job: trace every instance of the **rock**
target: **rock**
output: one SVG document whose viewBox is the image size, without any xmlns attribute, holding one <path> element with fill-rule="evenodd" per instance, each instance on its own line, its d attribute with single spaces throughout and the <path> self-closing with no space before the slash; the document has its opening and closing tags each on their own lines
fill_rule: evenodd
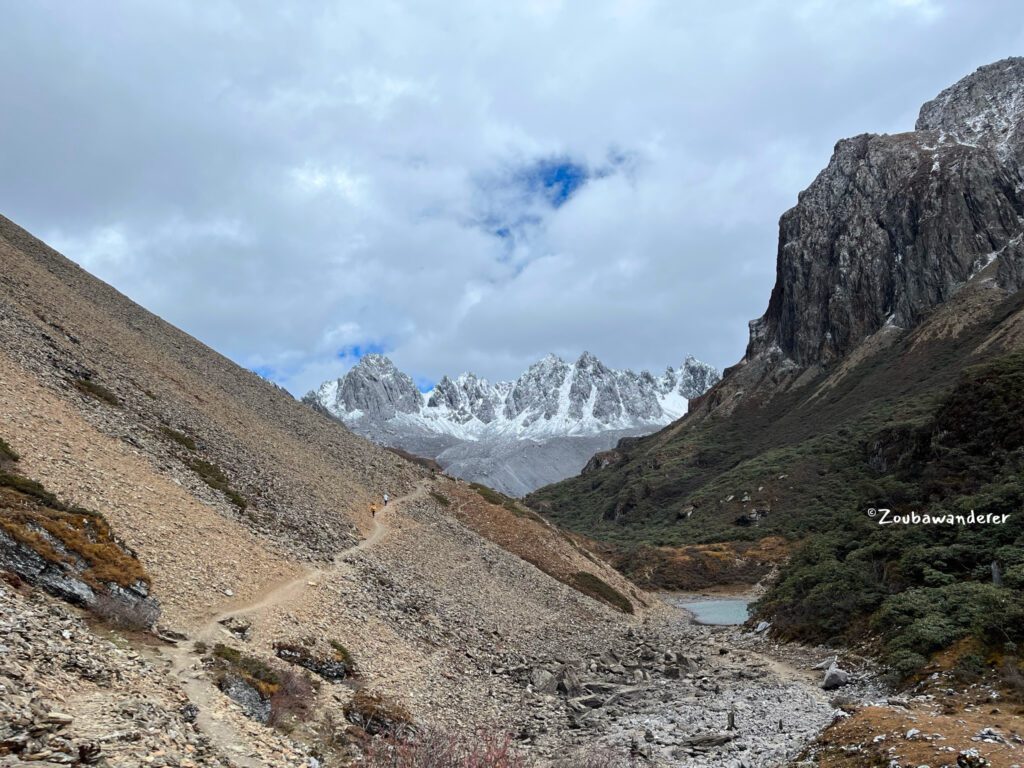
<svg viewBox="0 0 1024 768">
<path fill-rule="evenodd" d="M 762 633 L 766 631 L 771 627 L 771 623 L 766 621 L 760 621 L 755 629 L 755 633 Z"/>
<path fill-rule="evenodd" d="M 724 732 L 718 732 L 714 733 L 700 734 L 687 737 L 681 740 L 680 745 L 687 746 L 698 748 L 703 748 L 723 745 L 731 741 L 736 738 L 736 734 Z"/>
<path fill-rule="evenodd" d="M 558 681 L 555 675 L 548 670 L 543 668 L 537 667 L 532 670 L 530 677 L 530 683 L 534 691 L 539 693 L 554 694 L 558 687 Z"/>
<path fill-rule="evenodd" d="M 235 636 L 244 641 L 250 640 L 252 633 L 252 626 L 250 621 L 238 617 L 230 616 L 218 622 Z"/>
<path fill-rule="evenodd" d="M 825 672 L 821 687 L 825 690 L 832 690 L 847 685 L 850 681 L 850 677 L 848 672 L 833 664 Z"/>
<path fill-rule="evenodd" d="M 812 670 L 827 670 L 838 663 L 838 658 L 835 654 L 812 666 Z"/>
<path fill-rule="evenodd" d="M 264 699 L 256 689 L 240 677 L 228 673 L 219 683 L 219 687 L 225 694 L 239 705 L 247 716 L 261 723 L 266 723 L 270 715 L 270 702 Z"/>
</svg>

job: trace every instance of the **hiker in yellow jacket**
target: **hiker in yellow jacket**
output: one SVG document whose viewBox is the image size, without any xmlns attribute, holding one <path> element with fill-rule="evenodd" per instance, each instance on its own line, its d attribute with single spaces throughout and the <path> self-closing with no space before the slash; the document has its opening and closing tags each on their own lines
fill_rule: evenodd
<svg viewBox="0 0 1024 768">
<path fill-rule="evenodd" d="M 371 515 L 374 519 L 376 515 L 378 510 L 378 507 L 376 503 L 372 503 L 370 506 Z"/>
</svg>

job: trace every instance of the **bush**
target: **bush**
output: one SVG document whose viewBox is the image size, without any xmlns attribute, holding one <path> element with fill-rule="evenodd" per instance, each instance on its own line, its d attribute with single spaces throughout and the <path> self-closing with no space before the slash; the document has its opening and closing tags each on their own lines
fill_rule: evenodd
<svg viewBox="0 0 1024 768">
<path fill-rule="evenodd" d="M 80 378 L 73 380 L 73 386 L 81 392 L 103 402 L 116 407 L 121 407 L 121 400 L 112 392 L 98 383 L 89 379 Z"/>
<path fill-rule="evenodd" d="M 270 697 L 270 714 L 267 723 L 283 731 L 290 731 L 296 723 L 305 720 L 312 711 L 316 695 L 316 688 L 307 674 L 291 670 L 286 670 L 279 675 L 277 688 Z"/>
<path fill-rule="evenodd" d="M 197 447 L 195 441 L 189 436 L 170 427 L 162 424 L 159 428 L 162 434 L 169 439 L 191 451 L 195 451 Z"/>
<path fill-rule="evenodd" d="M 343 710 L 346 718 L 349 722 L 361 728 L 370 735 L 389 734 L 394 737 L 403 736 L 411 732 L 413 721 L 411 714 L 400 704 L 386 699 L 381 695 L 359 689 L 345 705 Z"/>
<path fill-rule="evenodd" d="M 591 573 L 582 571 L 571 575 L 571 584 L 579 591 L 593 598 L 608 604 L 624 613 L 634 614 L 634 607 L 627 597 L 623 595 L 610 585 Z"/>
<path fill-rule="evenodd" d="M 6 441 L 0 438 L 0 462 L 5 461 L 16 462 L 21 458 L 10 446 Z"/>
<path fill-rule="evenodd" d="M 245 510 L 248 504 L 247 500 L 230 486 L 228 478 L 221 468 L 210 462 L 197 458 L 190 461 L 188 465 L 208 486 L 224 494 L 228 500 L 241 510 Z"/>
<path fill-rule="evenodd" d="M 446 496 L 435 490 L 431 490 L 429 494 L 437 503 L 443 507 L 448 507 L 451 503 L 449 499 Z"/>
<path fill-rule="evenodd" d="M 364 765 L 370 768 L 528 768 L 528 761 L 514 749 L 511 736 L 482 731 L 470 736 L 430 728 L 421 731 L 411 737 L 405 735 L 391 736 L 371 742 L 366 752 Z"/>
</svg>

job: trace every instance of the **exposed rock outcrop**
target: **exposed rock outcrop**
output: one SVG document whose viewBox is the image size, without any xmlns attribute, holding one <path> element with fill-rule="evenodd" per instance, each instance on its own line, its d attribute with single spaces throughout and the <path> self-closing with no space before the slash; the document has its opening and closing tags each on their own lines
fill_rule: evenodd
<svg viewBox="0 0 1024 768">
<path fill-rule="evenodd" d="M 862 135 L 839 142 L 828 165 L 781 218 L 776 283 L 765 315 L 752 323 L 746 360 L 773 355 L 802 367 L 827 365 L 847 355 L 870 335 L 887 326 L 905 329 L 915 327 L 932 308 L 948 300 L 965 282 L 998 258 L 997 280 L 1005 290 L 1021 288 L 1021 236 L 1024 205 L 1020 159 L 1024 150 L 1020 125 L 1024 116 L 1024 59 L 1011 59 L 980 69 L 923 106 L 914 132 L 892 135 Z"/>
</svg>

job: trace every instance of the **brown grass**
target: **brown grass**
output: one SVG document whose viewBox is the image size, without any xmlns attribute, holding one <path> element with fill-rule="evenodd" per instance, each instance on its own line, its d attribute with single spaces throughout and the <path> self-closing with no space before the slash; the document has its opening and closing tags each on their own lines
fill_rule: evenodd
<svg viewBox="0 0 1024 768">
<path fill-rule="evenodd" d="M 49 562 L 74 565 L 77 557 L 87 564 L 80 577 L 94 589 L 101 589 L 110 582 L 129 588 L 139 582 L 149 584 L 149 577 L 137 558 L 117 541 L 107 520 L 97 513 L 82 509 L 66 507 L 37 483 L 18 476 L 0 474 L 0 527 L 8 536 L 25 545 Z M 55 539 L 68 553 L 61 552 L 54 544 Z"/>
<path fill-rule="evenodd" d="M 405 733 L 413 724 L 412 715 L 401 705 L 379 694 L 359 689 L 344 706 L 344 713 L 347 720 L 372 735 Z"/>
</svg>

